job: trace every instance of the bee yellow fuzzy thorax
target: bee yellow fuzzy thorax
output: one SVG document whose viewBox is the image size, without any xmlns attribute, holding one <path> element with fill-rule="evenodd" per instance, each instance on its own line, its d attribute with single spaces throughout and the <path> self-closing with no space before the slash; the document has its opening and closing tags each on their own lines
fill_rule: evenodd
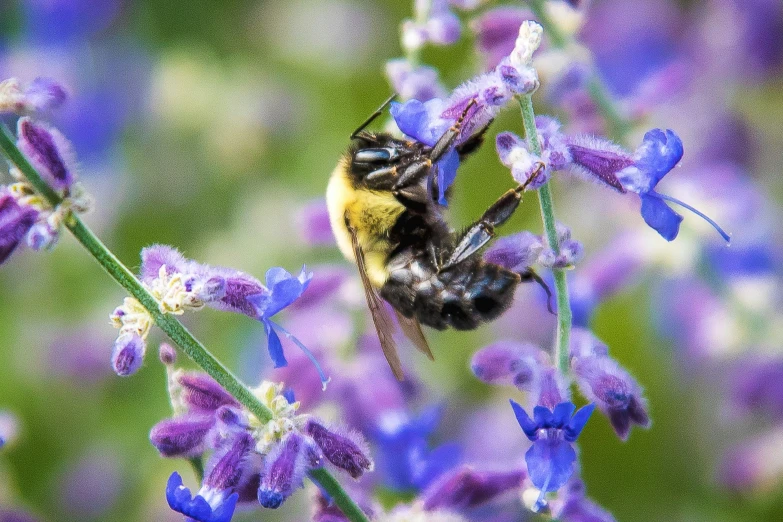
<svg viewBox="0 0 783 522">
<path fill-rule="evenodd" d="M 351 236 L 345 223 L 346 217 L 356 231 L 359 245 L 364 253 L 367 274 L 372 284 L 377 288 L 382 287 L 388 277 L 386 262 L 392 247 L 388 240 L 389 231 L 395 224 L 406 208 L 388 191 L 373 191 L 363 188 L 354 188 L 348 174 L 345 160 L 342 160 L 332 174 L 326 194 L 331 226 L 339 248 L 346 258 L 355 262 L 353 251 Z"/>
</svg>

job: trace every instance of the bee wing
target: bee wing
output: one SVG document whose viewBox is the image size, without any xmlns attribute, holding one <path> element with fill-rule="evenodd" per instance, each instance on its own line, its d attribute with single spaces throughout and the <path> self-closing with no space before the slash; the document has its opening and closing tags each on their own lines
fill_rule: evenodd
<svg viewBox="0 0 783 522">
<path fill-rule="evenodd" d="M 348 228 L 351 235 L 353 250 L 370 312 L 376 329 L 383 352 L 392 371 L 397 379 L 403 381 L 404 375 L 393 337 L 394 327 L 392 320 L 385 308 L 383 301 L 369 280 L 366 270 L 364 256 L 354 229 L 349 226 Z"/>
<path fill-rule="evenodd" d="M 396 316 L 401 329 L 406 336 L 414 345 L 418 350 L 427 356 L 430 360 L 434 361 L 434 356 L 422 331 L 419 321 L 415 318 L 408 318 L 395 309 Z"/>
</svg>

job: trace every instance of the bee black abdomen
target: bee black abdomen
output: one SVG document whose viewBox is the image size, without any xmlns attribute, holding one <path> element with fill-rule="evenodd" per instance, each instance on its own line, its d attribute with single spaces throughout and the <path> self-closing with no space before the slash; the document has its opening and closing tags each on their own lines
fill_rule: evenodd
<svg viewBox="0 0 783 522">
<path fill-rule="evenodd" d="M 441 330 L 451 327 L 458 330 L 471 330 L 498 317 L 510 306 L 516 288 L 520 281 L 520 276 L 506 269 L 477 259 L 473 262 L 467 261 L 449 270 L 422 274 L 420 270 L 401 269 L 395 270 L 381 291 L 381 296 L 405 316 L 417 318 L 422 324 Z"/>
</svg>

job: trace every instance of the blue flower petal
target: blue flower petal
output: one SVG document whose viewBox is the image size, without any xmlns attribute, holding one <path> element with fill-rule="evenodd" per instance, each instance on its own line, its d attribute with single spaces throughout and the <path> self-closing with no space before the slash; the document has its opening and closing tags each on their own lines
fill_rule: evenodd
<svg viewBox="0 0 783 522">
<path fill-rule="evenodd" d="M 553 412 L 553 427 L 558 428 L 562 428 L 567 425 L 572 415 L 576 408 L 574 404 L 570 402 L 563 402 L 556 405 L 556 406 Z"/>
<path fill-rule="evenodd" d="M 670 208 L 663 200 L 659 198 L 655 192 L 640 195 L 642 201 L 641 210 L 641 215 L 646 223 L 668 241 L 671 241 L 677 237 L 681 221 L 684 220 L 682 216 Z"/>
<path fill-rule="evenodd" d="M 559 439 L 539 439 L 526 453 L 525 458 L 531 480 L 535 486 L 543 491 L 551 492 L 556 491 L 566 483 L 574 471 L 574 463 L 576 459 L 576 454 L 570 443 Z"/>
<path fill-rule="evenodd" d="M 206 500 L 199 495 L 192 499 L 190 489 L 183 487 L 182 477 L 175 471 L 170 477 L 167 483 L 166 492 L 167 501 L 171 509 L 195 520 L 199 522 L 229 522 L 232 517 L 238 497 L 237 492 L 231 495 L 227 498 L 214 510 Z"/>
<path fill-rule="evenodd" d="M 265 318 L 270 318 L 288 306 L 301 296 L 304 290 L 301 282 L 295 278 L 290 278 L 278 282 L 271 288 L 272 292 L 263 314 Z"/>
<path fill-rule="evenodd" d="M 658 182 L 680 162 L 684 152 L 682 140 L 671 130 L 652 129 L 645 134 L 642 144 L 639 149 L 640 158 L 636 161 L 636 165 L 639 170 L 646 172 L 649 178 L 649 186 L 648 190 L 652 190 Z"/>
<path fill-rule="evenodd" d="M 287 271 L 281 267 L 273 267 L 268 269 L 265 275 L 266 285 L 270 290 L 277 284 L 283 281 L 294 278 L 291 274 Z"/>
<path fill-rule="evenodd" d="M 590 417 L 595 407 L 595 403 L 591 403 L 578 410 L 573 416 L 567 426 L 564 427 L 564 437 L 566 441 L 572 442 L 576 440 L 580 434 Z"/>
<path fill-rule="evenodd" d="M 433 146 L 438 138 L 433 139 L 432 133 L 430 129 L 430 115 L 425 104 L 418 100 L 412 99 L 404 103 L 392 102 L 390 112 L 398 127 L 403 133 L 428 146 Z"/>
<path fill-rule="evenodd" d="M 283 352 L 282 344 L 279 337 L 271 325 L 268 321 L 264 321 L 264 327 L 267 335 L 268 349 L 270 356 L 273 361 L 275 368 L 285 367 L 288 364 Z"/>
<path fill-rule="evenodd" d="M 548 408 L 544 406 L 534 406 L 533 415 L 534 419 L 539 429 L 543 428 L 547 428 L 554 427 L 554 417 L 552 411 Z"/>
<path fill-rule="evenodd" d="M 421 491 L 447 471 L 455 467 L 460 463 L 461 457 L 461 447 L 456 443 L 446 443 L 436 448 L 429 453 L 424 460 L 422 465 L 416 462 L 412 463 L 412 480 L 413 484 Z"/>
<path fill-rule="evenodd" d="M 452 149 L 443 156 L 436 164 L 437 175 L 439 195 L 439 204 L 443 206 L 447 205 L 445 194 L 447 190 L 454 182 L 460 162 L 458 152 Z"/>
<path fill-rule="evenodd" d="M 526 412 L 523 407 L 511 399 L 510 403 L 520 426 L 527 437 L 532 441 L 537 440 L 537 432 L 539 428 L 538 424 L 531 419 Z"/>
</svg>

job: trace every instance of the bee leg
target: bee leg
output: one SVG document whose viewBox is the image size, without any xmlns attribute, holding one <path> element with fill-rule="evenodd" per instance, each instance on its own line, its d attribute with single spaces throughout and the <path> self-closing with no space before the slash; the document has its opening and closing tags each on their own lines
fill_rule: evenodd
<svg viewBox="0 0 783 522">
<path fill-rule="evenodd" d="M 467 105 L 458 119 L 438 140 L 433 147 L 430 153 L 430 159 L 432 163 L 436 163 L 439 160 L 450 150 L 460 133 L 464 120 L 470 111 L 477 103 L 474 97 Z"/>
<path fill-rule="evenodd" d="M 484 246 L 495 236 L 495 227 L 502 225 L 511 217 L 521 201 L 521 194 L 524 189 L 521 185 L 515 189 L 510 189 L 504 194 L 491 206 L 485 212 L 479 221 L 470 226 L 459 242 L 449 258 L 441 268 L 445 269 L 460 263 Z"/>
<path fill-rule="evenodd" d="M 469 138 L 463 143 L 456 147 L 458 153 L 461 161 L 471 154 L 475 152 L 480 148 L 484 141 L 485 135 L 494 120 L 490 120 L 487 124 Z"/>
</svg>

